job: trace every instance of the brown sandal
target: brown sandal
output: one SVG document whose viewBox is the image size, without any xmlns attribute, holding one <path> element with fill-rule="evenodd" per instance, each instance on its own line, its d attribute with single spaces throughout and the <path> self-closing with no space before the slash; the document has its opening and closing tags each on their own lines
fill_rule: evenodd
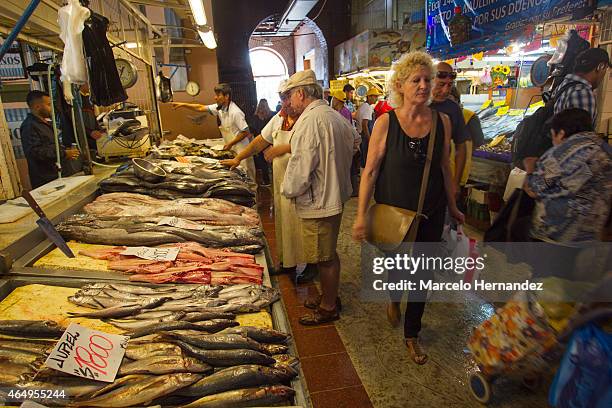
<svg viewBox="0 0 612 408">
<path fill-rule="evenodd" d="M 320 294 L 308 299 L 304 302 L 304 307 L 314 310 L 318 308 L 321 302 L 321 300 L 322 296 Z M 336 300 L 336 309 L 337 309 L 339 313 L 342 309 L 342 307 L 341 302 L 339 297 L 337 297 Z"/>
<path fill-rule="evenodd" d="M 421 365 L 425 364 L 428 360 L 428 355 L 424 352 L 419 343 L 417 338 L 406 338 L 406 345 L 410 353 L 412 359 L 416 364 Z"/>
<path fill-rule="evenodd" d="M 299 323 L 306 326 L 314 326 L 323 324 L 335 321 L 340 318 L 337 307 L 332 310 L 328 311 L 317 307 L 313 313 L 306 314 L 299 319 Z"/>
</svg>

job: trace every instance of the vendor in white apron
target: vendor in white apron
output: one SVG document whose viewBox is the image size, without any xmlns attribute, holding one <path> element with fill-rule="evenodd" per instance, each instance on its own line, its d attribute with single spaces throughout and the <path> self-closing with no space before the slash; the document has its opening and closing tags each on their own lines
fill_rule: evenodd
<svg viewBox="0 0 612 408">
<path fill-rule="evenodd" d="M 272 118 L 259 135 L 234 159 L 221 161 L 222 164 L 232 167 L 238 166 L 241 161 L 265 150 L 265 158 L 273 163 L 274 208 L 276 241 L 279 260 L 284 268 L 292 268 L 304 263 L 301 227 L 301 222 L 297 215 L 293 201 L 284 197 L 280 192 L 280 187 L 282 183 L 290 156 L 290 148 L 291 128 L 297 119 L 290 111 L 289 100 L 281 97 L 282 108 L 280 112 Z"/>
<path fill-rule="evenodd" d="M 243 112 L 231 99 L 231 89 L 229 84 L 219 84 L 214 88 L 215 94 L 215 104 L 207 105 L 184 103 L 177 102 L 172 104 L 176 108 L 183 107 L 200 112 L 207 112 L 218 117 L 219 121 L 219 129 L 224 141 L 224 150 L 232 150 L 238 154 L 248 146 L 250 139 L 250 131 Z M 256 179 L 256 172 L 253 157 L 246 159 L 240 165 L 254 182 Z"/>
</svg>

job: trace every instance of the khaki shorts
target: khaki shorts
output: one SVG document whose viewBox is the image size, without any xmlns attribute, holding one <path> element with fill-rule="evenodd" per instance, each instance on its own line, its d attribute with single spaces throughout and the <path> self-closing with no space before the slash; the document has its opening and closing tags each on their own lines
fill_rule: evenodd
<svg viewBox="0 0 612 408">
<path fill-rule="evenodd" d="M 303 247 L 305 262 L 315 264 L 321 262 L 331 261 L 335 257 L 338 236 L 342 217 L 342 213 L 330 217 L 314 219 L 301 219 L 302 227 Z"/>
</svg>

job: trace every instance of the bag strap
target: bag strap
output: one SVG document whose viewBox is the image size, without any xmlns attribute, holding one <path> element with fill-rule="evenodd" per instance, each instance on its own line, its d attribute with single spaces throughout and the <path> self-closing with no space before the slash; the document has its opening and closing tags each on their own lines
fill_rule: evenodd
<svg viewBox="0 0 612 408">
<path fill-rule="evenodd" d="M 430 134 L 430 139 L 428 145 L 427 155 L 420 188 L 417 210 L 416 216 L 414 220 L 408 235 L 408 242 L 414 242 L 419 225 L 421 216 L 427 218 L 422 212 L 423 209 L 425 196 L 427 191 L 428 183 L 432 160 L 434 147 L 436 139 L 438 114 L 436 110 L 432 109 L 432 128 Z"/>
<path fill-rule="evenodd" d="M 559 90 L 558 91 L 554 93 L 554 98 L 553 96 L 550 100 L 553 104 L 557 102 L 566 91 L 572 87 L 579 85 L 586 87 L 586 85 L 581 82 L 577 81 L 570 81 L 562 87 L 557 89 Z"/>
</svg>

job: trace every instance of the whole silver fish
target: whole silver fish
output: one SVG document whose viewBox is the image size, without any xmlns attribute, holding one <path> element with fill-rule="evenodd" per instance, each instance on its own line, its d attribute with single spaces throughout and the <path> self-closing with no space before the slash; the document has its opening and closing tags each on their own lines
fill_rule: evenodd
<svg viewBox="0 0 612 408">
<path fill-rule="evenodd" d="M 200 375 L 188 373 L 177 373 L 157 376 L 129 376 L 123 378 L 130 378 L 130 381 L 115 381 L 116 384 L 111 384 L 111 387 L 106 387 L 95 393 L 93 398 L 82 401 L 74 402 L 69 406 L 80 407 L 122 407 L 147 405 L 157 398 L 170 394 L 177 390 L 185 387 L 201 379 Z"/>
<path fill-rule="evenodd" d="M 115 283 L 111 283 L 107 285 L 118 291 L 130 293 L 140 295 L 149 295 L 168 296 L 164 293 L 175 291 L 170 287 L 159 286 L 154 288 L 140 285 L 122 284 Z"/>
<path fill-rule="evenodd" d="M 133 341 L 129 341 L 125 353 L 126 357 L 132 360 L 139 360 L 156 356 L 182 356 L 182 351 L 180 347 L 174 344 L 162 342 L 138 343 Z"/>
<path fill-rule="evenodd" d="M 236 316 L 232 313 L 222 312 L 188 312 L 182 320 L 193 322 L 197 322 L 205 320 L 217 319 L 221 319 L 234 320 Z"/>
<path fill-rule="evenodd" d="M 194 358 L 183 356 L 169 355 L 171 356 L 154 356 L 121 365 L 118 375 L 123 376 L 133 374 L 152 374 L 156 375 L 176 373 L 210 373 L 214 370 L 213 367 Z"/>
<path fill-rule="evenodd" d="M 13 339 L 0 339 L 0 348 L 5 349 L 22 351 L 43 354 L 47 352 L 53 348 L 56 343 L 55 340 L 42 340 L 35 341 L 34 339 L 26 340 L 22 338 L 15 338 Z"/>
<path fill-rule="evenodd" d="M 295 394 L 294 390 L 288 387 L 281 385 L 274 385 L 262 387 L 239 389 L 206 396 L 191 403 L 183 406 L 183 408 L 238 408 L 262 406 L 270 406 L 282 403 L 289 405 Z"/>
<path fill-rule="evenodd" d="M 78 377 L 58 377 L 42 381 L 31 381 L 22 383 L 17 386 L 27 389 L 38 389 L 64 391 L 65 393 L 65 397 L 69 399 L 84 397 L 97 391 L 108 384 L 101 382 Z M 55 403 L 58 405 L 65 405 L 67 401 L 65 398 Z"/>
<path fill-rule="evenodd" d="M 178 321 L 185 316 L 185 312 L 175 312 L 157 319 L 141 320 L 136 320 L 132 321 L 128 320 L 122 320 L 112 319 L 104 320 L 107 322 L 118 328 L 126 330 L 132 330 L 141 329 L 149 326 L 154 324 L 173 321 Z"/>
<path fill-rule="evenodd" d="M 257 365 L 241 365 L 223 369 L 212 374 L 183 389 L 178 391 L 178 395 L 187 396 L 200 397 L 243 388 L 286 383 L 297 376 L 297 371 L 289 367 L 284 367 L 276 368 Z"/>
<path fill-rule="evenodd" d="M 258 342 L 263 343 L 286 343 L 290 336 L 287 334 L 275 330 L 250 326 L 239 326 L 225 329 L 218 334 L 240 334 L 249 337 Z"/>
<path fill-rule="evenodd" d="M 264 347 L 256 341 L 238 334 L 210 334 L 206 335 L 200 333 L 196 335 L 189 335 L 176 332 L 167 332 L 162 334 L 162 336 L 166 336 L 173 339 L 177 339 L 184 342 L 203 349 L 214 350 L 245 349 L 256 350 L 254 351 L 265 352 Z"/>
<path fill-rule="evenodd" d="M 4 348 L 0 348 L 0 360 L 11 362 L 17 364 L 23 364 L 27 365 L 32 364 L 44 358 L 44 353 L 24 350 L 20 350 Z"/>
<path fill-rule="evenodd" d="M 136 303 L 128 305 L 116 306 L 91 312 L 80 313 L 68 312 L 69 316 L 74 317 L 105 318 L 122 317 L 129 316 L 136 314 L 142 310 L 153 308 L 162 304 L 168 298 L 154 298 L 141 303 Z"/>
<path fill-rule="evenodd" d="M 53 321 L 16 320 L 0 320 L 0 334 L 24 337 L 58 338 L 62 335 L 65 329 Z"/>
<path fill-rule="evenodd" d="M 210 320 L 196 323 L 181 321 L 164 322 L 150 325 L 146 327 L 132 331 L 129 334 L 131 338 L 136 338 L 163 331 L 180 330 L 188 330 L 205 331 L 211 333 L 217 332 L 226 328 L 236 326 L 240 323 L 231 320 L 217 319 Z"/>
<path fill-rule="evenodd" d="M 196 358 L 201 361 L 216 367 L 224 367 L 247 364 L 268 365 L 272 365 L 276 362 L 273 358 L 267 355 L 253 350 L 245 349 L 219 350 L 208 350 L 196 347 L 181 341 L 176 341 L 176 344 L 180 346 L 185 353 Z"/>
</svg>

